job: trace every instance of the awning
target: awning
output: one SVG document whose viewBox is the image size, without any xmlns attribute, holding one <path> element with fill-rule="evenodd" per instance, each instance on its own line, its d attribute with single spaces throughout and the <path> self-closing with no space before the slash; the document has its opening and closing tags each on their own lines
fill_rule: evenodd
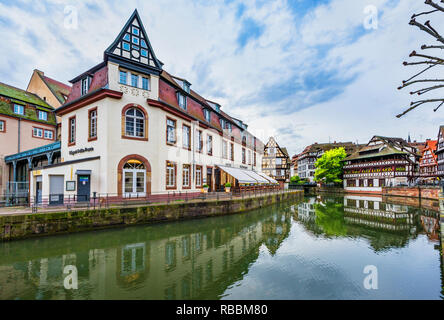
<svg viewBox="0 0 444 320">
<path fill-rule="evenodd" d="M 279 184 L 278 181 L 277 181 L 274 179 L 261 172 L 256 172 L 257 174 L 261 176 L 265 179 L 269 181 L 270 183 L 275 184 Z"/>
<path fill-rule="evenodd" d="M 237 180 L 241 184 L 277 184 L 277 181 L 261 173 L 255 171 L 237 168 L 222 166 L 216 166 Z"/>
<path fill-rule="evenodd" d="M 254 179 L 244 171 L 247 171 L 242 169 L 229 167 L 222 166 L 218 166 L 220 169 L 224 171 L 237 180 L 242 184 L 256 184 L 259 182 L 258 181 Z"/>
<path fill-rule="evenodd" d="M 92 171 L 90 170 L 77 170 L 76 173 L 76 175 L 85 175 L 85 176 L 87 175 L 91 175 Z"/>
</svg>

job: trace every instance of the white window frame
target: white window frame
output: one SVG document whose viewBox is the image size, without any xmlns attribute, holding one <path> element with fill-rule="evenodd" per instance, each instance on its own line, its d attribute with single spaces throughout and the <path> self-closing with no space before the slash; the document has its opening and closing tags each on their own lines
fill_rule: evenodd
<svg viewBox="0 0 444 320">
<path fill-rule="evenodd" d="M 43 138 L 43 129 L 39 128 L 33 128 L 33 136 L 39 138 Z"/>
<path fill-rule="evenodd" d="M 44 111 L 38 110 L 38 118 L 39 120 L 48 121 L 48 112 Z"/>
<path fill-rule="evenodd" d="M 23 105 L 15 104 L 14 105 L 14 113 L 20 115 L 24 115 L 24 107 Z M 18 112 L 19 111 L 21 112 Z"/>
<path fill-rule="evenodd" d="M 4 132 L 5 130 L 5 121 L 4 120 L 0 120 L 0 132 Z"/>
<path fill-rule="evenodd" d="M 90 83 L 89 82 L 89 77 L 87 77 L 81 80 L 81 95 L 83 96 L 87 94 L 88 94 L 89 90 Z"/>
<path fill-rule="evenodd" d="M 190 187 L 191 185 L 190 173 L 191 169 L 189 165 L 184 165 L 183 168 L 183 187 Z"/>
<path fill-rule="evenodd" d="M 51 130 L 44 130 L 44 138 L 49 140 L 53 140 L 54 138 L 54 132 Z"/>
</svg>

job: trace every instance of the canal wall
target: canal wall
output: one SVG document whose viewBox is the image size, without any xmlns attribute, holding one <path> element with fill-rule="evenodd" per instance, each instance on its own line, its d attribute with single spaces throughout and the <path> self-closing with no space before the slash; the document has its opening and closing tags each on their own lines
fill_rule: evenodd
<svg viewBox="0 0 444 320">
<path fill-rule="evenodd" d="M 271 194 L 262 196 L 241 199 L 223 200 L 156 205 L 149 205 L 133 207 L 117 207 L 97 209 L 87 209 L 45 213 L 0 216 L 0 241 L 9 241 L 35 237 L 57 235 L 119 227 L 183 220 L 242 213 L 286 201 L 303 199 L 304 191 L 291 191 L 291 192 Z"/>
<path fill-rule="evenodd" d="M 381 192 L 375 192 L 370 191 L 366 192 L 365 190 L 359 191 L 352 191 L 337 187 L 317 187 L 315 192 L 319 193 L 340 194 L 340 195 L 349 194 L 374 195 L 379 196 L 394 197 L 413 198 L 430 200 L 434 201 L 438 201 L 439 197 L 440 189 L 439 187 L 428 186 L 426 187 L 421 186 L 417 187 L 383 187 Z"/>
<path fill-rule="evenodd" d="M 384 187 L 382 190 L 382 194 L 385 196 L 390 196 L 411 197 L 416 198 L 429 199 L 438 201 L 439 199 L 440 188 L 438 186 L 434 187 L 425 187 L 419 186 L 417 187 Z"/>
</svg>

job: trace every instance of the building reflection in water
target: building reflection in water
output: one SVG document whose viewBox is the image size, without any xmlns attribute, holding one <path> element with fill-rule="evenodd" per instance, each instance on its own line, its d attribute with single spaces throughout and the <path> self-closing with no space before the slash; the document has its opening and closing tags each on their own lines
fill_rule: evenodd
<svg viewBox="0 0 444 320">
<path fill-rule="evenodd" d="M 54 242 L 63 241 L 60 237 L 39 240 L 38 250 L 26 250 L 19 256 L 13 253 L 13 247 L 19 247 L 17 243 L 4 244 L 4 248 L 0 247 L 0 252 L 10 252 L 0 259 L 0 299 L 172 299 L 217 299 L 226 289 L 248 272 L 248 268 L 258 257 L 261 246 L 265 245 L 271 254 L 275 254 L 281 244 L 288 236 L 291 225 L 291 213 L 286 209 L 269 208 L 258 213 L 229 217 L 231 222 L 227 225 L 224 218 L 186 222 L 161 226 L 139 227 L 94 233 L 68 236 L 71 242 L 65 245 L 60 242 L 57 248 L 53 248 Z M 65 290 L 63 284 L 64 276 L 63 271 L 66 265 L 77 266 L 79 279 L 78 290 Z M 28 261 L 21 258 L 40 255 L 39 259 Z M 95 243 L 104 245 L 98 249 L 88 247 Z M 60 254 L 62 252 L 69 252 L 70 247 L 76 248 L 76 252 Z M 155 232 L 160 228 L 163 232 Z"/>
<path fill-rule="evenodd" d="M 261 250 L 266 250 L 272 257 L 276 255 L 288 237 L 292 226 L 295 221 L 313 235 L 321 237 L 348 237 L 365 238 L 374 251 L 405 247 L 410 240 L 424 234 L 439 246 L 439 216 L 436 212 L 417 209 L 403 205 L 384 203 L 381 198 L 369 197 L 348 196 L 339 198 L 331 197 L 307 198 L 304 202 L 281 207 L 272 207 L 242 215 L 107 231 L 0 244 L 0 299 L 217 299 L 223 297 L 224 293 L 247 274 L 251 266 L 258 258 Z M 78 268 L 79 290 L 66 290 L 63 286 L 63 269 L 70 264 Z"/>
</svg>

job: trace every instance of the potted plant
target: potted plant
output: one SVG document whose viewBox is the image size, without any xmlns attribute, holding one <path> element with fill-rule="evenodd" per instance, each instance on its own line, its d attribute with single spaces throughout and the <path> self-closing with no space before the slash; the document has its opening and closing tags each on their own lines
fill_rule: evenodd
<svg viewBox="0 0 444 320">
<path fill-rule="evenodd" d="M 231 183 L 226 183 L 225 186 L 225 191 L 228 193 L 232 192 L 231 191 L 231 185 L 232 187 Z"/>
<path fill-rule="evenodd" d="M 204 193 L 208 193 L 209 187 L 209 185 L 205 184 L 203 186 L 203 191 Z"/>
</svg>

